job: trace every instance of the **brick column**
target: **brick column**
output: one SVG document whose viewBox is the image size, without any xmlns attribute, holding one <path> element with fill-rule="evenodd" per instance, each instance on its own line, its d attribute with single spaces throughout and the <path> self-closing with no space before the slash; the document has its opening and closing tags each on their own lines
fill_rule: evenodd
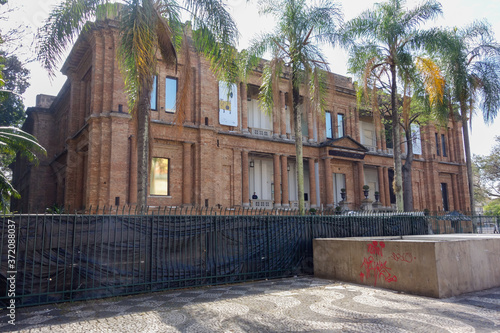
<svg viewBox="0 0 500 333">
<path fill-rule="evenodd" d="M 379 187 L 379 192 L 380 200 L 385 207 L 385 189 L 384 180 L 383 167 L 379 166 L 377 166 L 378 177 Z"/>
<path fill-rule="evenodd" d="M 310 191 L 309 195 L 310 201 L 310 208 L 314 208 L 318 207 L 317 197 L 316 196 L 316 187 L 315 166 L 315 161 L 312 157 L 308 159 L 309 171 L 309 179 Z"/>
<path fill-rule="evenodd" d="M 280 92 L 281 107 L 280 128 L 280 136 L 282 139 L 286 139 L 286 113 L 285 106 L 286 108 L 285 98 L 285 94 L 284 92 Z"/>
<path fill-rule="evenodd" d="M 356 163 L 358 171 L 358 188 L 354 190 L 356 197 L 356 202 L 358 202 L 360 206 L 361 204 L 363 191 L 362 187 L 365 185 L 364 182 L 364 162 L 358 161 Z"/>
<path fill-rule="evenodd" d="M 248 116 L 247 95 L 247 87 L 246 83 L 241 82 L 243 83 L 240 83 L 240 95 L 241 103 L 242 123 L 242 132 L 245 133 L 249 133 L 248 128 Z M 248 158 L 248 153 L 247 156 Z"/>
<path fill-rule="evenodd" d="M 452 185 L 453 201 L 454 206 L 453 209 L 456 210 L 460 210 L 459 198 L 458 193 L 458 188 L 457 175 L 455 174 L 451 174 Z"/>
<path fill-rule="evenodd" d="M 67 153 L 66 178 L 66 188 L 64 200 L 64 205 L 68 207 L 79 209 L 82 208 L 77 206 L 76 199 L 77 194 L 75 190 L 77 183 L 78 155 L 76 151 L 76 142 L 73 140 L 67 140 Z"/>
<path fill-rule="evenodd" d="M 183 174 L 182 201 L 183 205 L 192 205 L 192 171 L 191 164 L 192 166 L 191 155 L 191 150 L 192 142 L 183 142 Z"/>
<path fill-rule="evenodd" d="M 308 141 L 310 142 L 314 142 L 313 123 L 313 111 L 311 107 L 309 107 L 308 111 L 307 109 L 308 133 Z"/>
<path fill-rule="evenodd" d="M 243 150 L 242 153 L 242 206 L 244 207 L 248 207 L 250 206 L 249 197 L 249 171 L 248 150 Z"/>
<path fill-rule="evenodd" d="M 137 140 L 136 136 L 130 134 L 128 138 L 129 140 L 129 170 L 130 170 L 128 182 L 129 182 L 128 187 L 129 191 L 128 196 L 128 205 L 137 204 Z M 89 162 L 91 157 L 89 155 Z"/>
<path fill-rule="evenodd" d="M 382 125 L 380 113 L 377 107 L 376 110 L 373 111 L 373 115 L 375 122 L 376 140 L 376 144 L 377 152 L 382 152 L 383 149 L 382 144 L 382 136 L 383 134 L 382 129 Z"/>
<path fill-rule="evenodd" d="M 287 207 L 289 206 L 289 200 L 288 181 L 288 172 L 287 168 L 288 164 L 286 155 L 281 155 L 281 174 L 282 194 L 282 206 Z"/>
<path fill-rule="evenodd" d="M 281 207 L 281 188 L 280 183 L 281 183 L 280 162 L 280 155 L 278 154 L 273 154 L 273 170 L 274 176 L 273 174 L 274 190 L 274 208 Z"/>
<path fill-rule="evenodd" d="M 391 206 L 390 195 L 390 186 L 392 186 L 392 184 L 389 184 L 389 178 L 388 171 L 388 167 L 383 167 L 384 184 L 385 198 L 385 205 L 386 207 L 390 207 Z"/>
<path fill-rule="evenodd" d="M 331 163 L 332 157 L 329 156 L 324 158 L 325 179 L 326 193 L 326 207 L 331 208 L 333 207 L 333 184 L 331 168 Z"/>
<path fill-rule="evenodd" d="M 279 138 L 280 134 L 280 130 L 279 115 L 281 113 L 280 104 L 281 103 L 275 103 L 275 104 L 272 111 L 273 111 L 272 118 L 273 124 L 272 122 L 273 130 L 273 137 L 275 138 Z"/>
<path fill-rule="evenodd" d="M 452 162 L 456 161 L 456 156 L 455 158 L 456 152 L 454 141 L 453 132 L 451 128 L 447 128 L 448 146 L 448 153 L 450 162 Z"/>
<path fill-rule="evenodd" d="M 115 91 L 113 88 L 114 79 L 114 67 L 115 55 L 116 51 L 114 47 L 114 39 L 112 33 L 106 31 L 103 33 L 104 51 L 103 50 L 104 55 L 103 78 L 104 82 L 103 95 L 103 112 L 110 112 L 118 109 L 118 105 L 112 105 L 113 101 L 113 95 Z"/>
<path fill-rule="evenodd" d="M 91 98 L 91 109 L 93 114 L 101 113 L 103 112 L 102 105 L 103 99 L 103 95 L 104 71 L 102 70 L 104 66 L 104 51 L 105 47 L 102 35 L 102 32 L 94 31 L 90 40 L 91 47 L 96 51 L 92 53 L 92 68 L 91 66 L 93 84 Z"/>
<path fill-rule="evenodd" d="M 351 111 L 352 109 L 354 113 L 354 126 L 353 130 L 355 133 L 352 137 L 359 142 L 360 142 L 360 138 L 359 121 L 359 111 L 356 106 L 355 105 L 351 107 Z"/>
<path fill-rule="evenodd" d="M 85 92 L 82 86 L 85 87 L 72 70 L 70 70 L 68 74 L 69 79 L 71 83 L 70 90 L 70 102 L 68 121 L 68 127 L 67 132 L 71 135 L 79 130 L 83 123 L 84 115 L 84 110 L 82 110 L 82 92 L 84 95 Z M 65 136 L 64 140 L 68 139 Z M 80 119 L 82 124 L 79 123 Z"/>
<path fill-rule="evenodd" d="M 335 106 L 334 108 L 334 112 L 332 112 L 332 136 L 333 138 L 337 138 L 338 136 L 338 114 Z M 326 131 L 326 124 L 325 126 L 325 133 Z M 325 138 L 326 140 L 326 136 L 325 134 Z M 344 126 L 345 128 L 345 125 Z"/>
</svg>

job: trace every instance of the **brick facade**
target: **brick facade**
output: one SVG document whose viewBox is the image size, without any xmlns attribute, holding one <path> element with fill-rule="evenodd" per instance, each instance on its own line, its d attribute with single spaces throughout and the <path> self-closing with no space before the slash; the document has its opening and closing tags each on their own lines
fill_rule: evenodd
<svg viewBox="0 0 500 333">
<path fill-rule="evenodd" d="M 280 99 L 271 117 L 255 111 L 260 77 L 258 70 L 237 87 L 237 126 L 221 125 L 219 117 L 219 85 L 207 62 L 191 50 L 189 83 L 179 76 L 185 65 L 181 59 L 178 70 L 164 65 L 158 67 L 157 109 L 150 111 L 152 135 L 151 158 L 168 158 L 168 195 L 149 195 L 148 206 L 218 206 L 227 207 L 248 206 L 269 208 L 296 206 L 295 151 L 288 102 L 288 83 L 285 76 L 281 81 Z M 20 190 L 23 199 L 13 201 L 13 209 L 20 211 L 41 211 L 55 204 L 80 209 L 91 207 L 133 204 L 137 201 L 137 133 L 135 123 L 128 110 L 124 84 L 116 58 L 118 30 L 115 22 L 106 20 L 80 36 L 61 70 L 69 78 L 56 98 L 41 95 L 36 107 L 28 108 L 28 117 L 23 128 L 37 137 L 48 153 L 37 168 L 18 159 L 14 166 L 14 186 Z M 335 207 L 340 199 L 340 188 L 345 186 L 350 209 L 358 209 L 363 198 L 362 185 L 371 183 L 370 200 L 375 190 L 380 192 L 382 207 L 390 207 L 394 201 L 391 188 L 393 161 L 383 131 L 381 118 L 357 111 L 354 88 L 350 78 L 329 73 L 328 80 L 327 110 L 331 119 L 331 138 L 327 138 L 326 116 L 305 110 L 303 115 L 305 186 L 308 207 Z M 451 120 L 446 128 L 429 125 L 420 127 L 422 153 L 415 156 L 413 167 L 413 196 L 415 209 L 443 210 L 443 185 L 446 191 L 448 210 L 466 210 L 469 204 L 461 125 Z M 176 114 L 165 111 L 166 77 L 178 78 L 178 87 L 186 86 L 185 118 L 182 124 L 176 124 Z M 339 134 L 338 114 L 343 115 L 343 138 Z M 442 138 L 447 152 L 443 157 Z M 251 199 L 255 191 L 258 199 Z"/>
</svg>

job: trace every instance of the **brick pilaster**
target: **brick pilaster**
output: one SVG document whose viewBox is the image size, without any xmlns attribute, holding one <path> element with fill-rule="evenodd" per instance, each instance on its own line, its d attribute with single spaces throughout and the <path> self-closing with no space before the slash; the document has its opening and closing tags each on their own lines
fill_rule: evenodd
<svg viewBox="0 0 500 333">
<path fill-rule="evenodd" d="M 245 208 L 250 206 L 249 197 L 249 171 L 248 150 L 242 150 L 242 200 L 242 204 Z"/>
<path fill-rule="evenodd" d="M 287 207 L 289 206 L 289 197 L 288 178 L 288 172 L 287 168 L 288 164 L 287 157 L 286 155 L 281 155 L 281 173 L 282 193 L 282 206 Z"/>
<path fill-rule="evenodd" d="M 309 176 L 310 196 L 309 194 L 310 206 L 311 208 L 315 208 L 319 206 L 318 205 L 316 193 L 316 186 L 315 161 L 312 157 L 308 159 L 309 171 Z"/>
<path fill-rule="evenodd" d="M 331 208 L 333 207 L 333 183 L 331 167 L 331 163 L 332 157 L 328 156 L 323 159 L 324 163 L 325 176 L 326 196 L 326 207 Z"/>
<path fill-rule="evenodd" d="M 273 154 L 273 168 L 274 196 L 274 207 L 281 207 L 281 188 L 280 183 L 281 183 L 280 162 L 280 155 L 278 154 Z"/>
</svg>

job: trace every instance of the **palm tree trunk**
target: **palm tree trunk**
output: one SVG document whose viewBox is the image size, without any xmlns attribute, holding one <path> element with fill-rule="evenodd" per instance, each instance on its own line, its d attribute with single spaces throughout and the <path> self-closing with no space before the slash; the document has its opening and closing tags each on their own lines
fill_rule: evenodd
<svg viewBox="0 0 500 333">
<path fill-rule="evenodd" d="M 137 190 L 137 204 L 141 209 L 147 206 L 148 184 L 149 151 L 149 95 L 147 87 L 142 87 L 138 97 L 137 114 Z"/>
<path fill-rule="evenodd" d="M 475 205 L 474 194 L 473 182 L 472 167 L 471 158 L 470 143 L 468 129 L 467 107 L 465 103 L 461 101 L 460 104 L 462 123 L 464 142 L 465 151 L 466 155 L 466 163 L 468 183 L 469 188 L 470 202 L 471 214 L 475 215 L 474 214 L 474 209 Z"/>
<path fill-rule="evenodd" d="M 391 64 L 390 67 L 392 77 L 391 96 L 392 120 L 393 149 L 394 167 L 394 178 L 393 187 L 396 198 L 396 206 L 398 211 L 403 211 L 404 208 L 403 203 L 402 178 L 402 165 L 400 140 L 401 140 L 400 136 L 399 115 L 396 102 L 397 92 L 396 72 L 396 68 L 395 64 Z"/>
<path fill-rule="evenodd" d="M 403 178 L 403 189 L 404 207 L 404 211 L 408 212 L 413 211 L 413 201 L 412 178 L 412 173 L 413 151 L 413 143 L 412 139 L 411 126 L 406 130 L 405 134 L 407 145 L 407 155 L 404 164 L 402 168 Z"/>
<path fill-rule="evenodd" d="M 298 189 L 299 213 L 304 215 L 304 182 L 303 159 L 303 153 L 302 132 L 301 115 L 298 108 L 299 100 L 300 95 L 298 85 L 294 82 L 297 77 L 296 71 L 299 70 L 292 64 L 292 74 L 291 78 L 292 84 L 293 109 L 294 127 L 295 140 L 296 156 L 296 173 Z"/>
</svg>

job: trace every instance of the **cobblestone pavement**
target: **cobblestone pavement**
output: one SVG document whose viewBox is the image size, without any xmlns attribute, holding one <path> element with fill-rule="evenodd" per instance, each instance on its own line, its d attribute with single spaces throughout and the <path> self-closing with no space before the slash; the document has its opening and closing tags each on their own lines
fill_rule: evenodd
<svg viewBox="0 0 500 333">
<path fill-rule="evenodd" d="M 341 283 L 309 277 L 294 278 L 192 289 L 188 289 L 82 302 L 48 305 L 17 309 L 15 326 L 8 325 L 5 310 L 0 311 L 0 331 L 43 332 L 249 332 L 287 332 L 292 331 L 327 332 L 500 332 L 500 288 L 493 289 L 441 300 L 405 294 L 346 283 Z"/>
</svg>

